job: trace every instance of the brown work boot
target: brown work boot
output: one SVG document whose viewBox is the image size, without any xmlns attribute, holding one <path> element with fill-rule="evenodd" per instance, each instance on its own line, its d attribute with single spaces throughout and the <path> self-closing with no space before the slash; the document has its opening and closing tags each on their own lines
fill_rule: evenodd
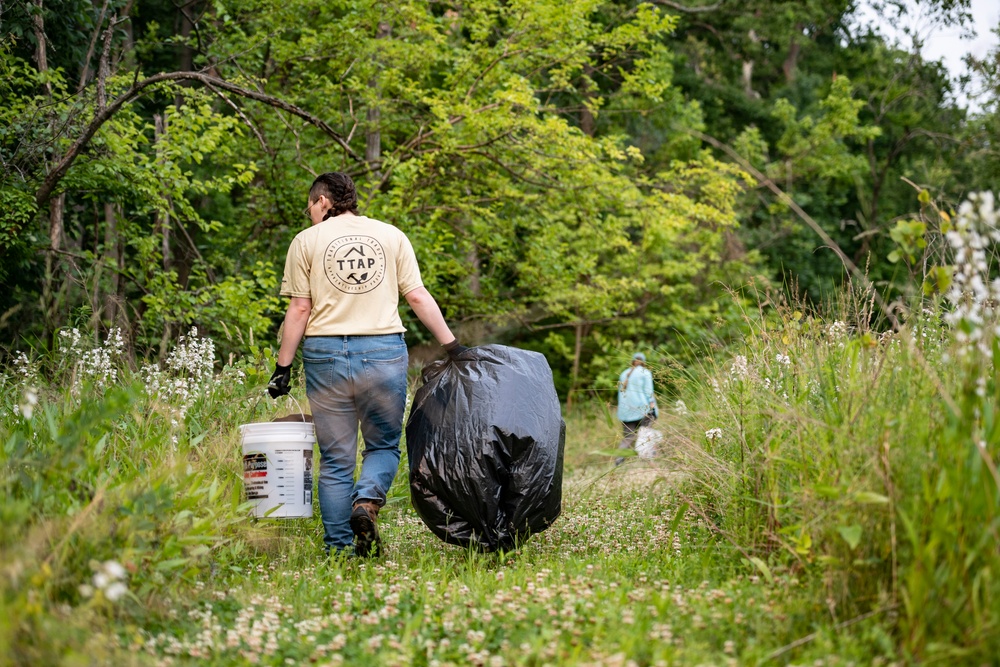
<svg viewBox="0 0 1000 667">
<path fill-rule="evenodd" d="M 350 524 L 355 536 L 355 555 L 362 557 L 377 557 L 380 553 L 381 543 L 377 526 L 377 517 L 379 510 L 379 505 L 371 501 L 359 501 L 354 504 L 350 519 Z"/>
</svg>

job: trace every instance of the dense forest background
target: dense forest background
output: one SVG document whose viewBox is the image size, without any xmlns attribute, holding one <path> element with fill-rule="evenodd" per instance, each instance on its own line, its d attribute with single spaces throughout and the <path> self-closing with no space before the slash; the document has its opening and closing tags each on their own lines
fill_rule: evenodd
<svg viewBox="0 0 1000 667">
<path fill-rule="evenodd" d="M 946 212 L 971 191 L 996 189 L 1000 167 L 1000 52 L 970 66 L 981 75 L 975 114 L 963 107 L 945 68 L 857 22 L 858 3 L 842 0 L 712 2 L 577 0 L 375 2 L 371 0 L 1 0 L 0 7 L 0 345 L 7 353 L 55 349 L 61 328 L 78 328 L 97 339 L 119 326 L 132 359 L 165 357 L 170 342 L 193 327 L 215 339 L 222 362 L 257 341 L 273 341 L 285 307 L 276 293 L 288 242 L 309 223 L 302 213 L 310 180 L 321 171 L 346 170 L 358 182 L 362 213 L 398 225 L 413 240 L 427 285 L 466 344 L 497 341 L 546 352 L 564 398 L 610 387 L 622 362 L 637 346 L 682 363 L 705 346 L 724 345 L 739 328 L 743 307 L 787 295 L 809 305 L 831 298 L 856 266 L 902 314 L 936 256 L 929 229 L 944 217 L 922 215 L 925 206 Z M 916 5 L 939 25 L 969 24 L 967 0 L 876 4 L 887 20 Z M 402 308 L 416 357 L 429 334 Z"/>
</svg>

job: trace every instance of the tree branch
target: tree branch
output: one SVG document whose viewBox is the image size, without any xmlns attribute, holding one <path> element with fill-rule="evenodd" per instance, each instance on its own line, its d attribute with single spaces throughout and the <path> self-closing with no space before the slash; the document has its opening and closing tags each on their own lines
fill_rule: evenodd
<svg viewBox="0 0 1000 667">
<path fill-rule="evenodd" d="M 691 6 L 683 5 L 673 2 L 670 0 L 651 0 L 653 4 L 669 7 L 675 10 L 685 13 L 702 13 L 714 11 L 720 8 L 723 4 L 722 0 L 712 5 L 704 6 Z"/>
<path fill-rule="evenodd" d="M 110 0 L 105 0 L 97 22 L 85 57 L 78 87 L 77 94 L 81 93 L 86 86 L 89 75 L 90 63 L 93 57 L 98 37 L 100 34 L 100 29 L 103 24 L 106 13 Z"/>
<path fill-rule="evenodd" d="M 255 136 L 266 154 L 273 158 L 275 154 L 274 150 L 268 145 L 258 128 L 231 99 L 222 92 L 210 84 L 206 84 L 207 89 L 208 88 L 234 110 L 234 111 Z"/>
<path fill-rule="evenodd" d="M 91 122 L 44 179 L 35 196 L 36 203 L 41 206 L 47 202 L 59 181 L 63 178 L 74 161 L 100 128 L 105 123 L 126 104 L 137 98 L 143 90 L 158 83 L 169 81 L 194 81 L 221 89 L 242 97 L 258 101 L 277 109 L 286 111 L 310 123 L 335 140 L 349 157 L 358 162 L 363 162 L 363 157 L 354 152 L 344 138 L 324 121 L 301 108 L 278 98 L 241 87 L 221 79 L 197 72 L 171 72 L 158 74 L 136 82 L 126 91 L 97 113 Z"/>
<path fill-rule="evenodd" d="M 834 251 L 840 259 L 849 273 L 859 280 L 862 284 L 870 288 L 873 296 L 895 331 L 899 331 L 900 325 L 892 310 L 866 275 L 862 272 L 823 228 L 786 193 L 771 180 L 758 170 L 730 146 L 709 135 L 689 128 L 687 132 L 726 153 L 761 184 L 769 189 L 818 235 L 828 247 Z"/>
</svg>

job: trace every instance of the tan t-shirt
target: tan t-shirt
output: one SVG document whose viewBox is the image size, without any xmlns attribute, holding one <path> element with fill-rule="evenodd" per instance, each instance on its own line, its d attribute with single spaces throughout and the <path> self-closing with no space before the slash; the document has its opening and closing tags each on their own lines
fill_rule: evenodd
<svg viewBox="0 0 1000 667">
<path fill-rule="evenodd" d="M 336 335 L 368 335 L 405 332 L 398 313 L 399 296 L 423 286 L 413 248 L 405 234 L 391 225 L 368 217 L 345 214 L 321 222 L 299 233 L 289 246 L 280 292 L 282 296 L 311 298 L 312 307 L 305 334 L 309 336 Z"/>
</svg>

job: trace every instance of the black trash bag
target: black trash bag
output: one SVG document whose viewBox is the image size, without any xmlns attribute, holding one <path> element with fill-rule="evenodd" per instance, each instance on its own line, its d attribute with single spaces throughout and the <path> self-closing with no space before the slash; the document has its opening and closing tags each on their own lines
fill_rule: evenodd
<svg viewBox="0 0 1000 667">
<path fill-rule="evenodd" d="M 488 551 L 509 550 L 531 534 L 545 530 L 560 515 L 565 428 L 550 369 L 543 354 L 499 345 L 488 345 L 467 349 L 457 359 L 434 362 L 423 371 L 424 385 L 416 392 L 406 430 L 411 500 L 419 515 L 432 532 L 447 543 Z"/>
</svg>

